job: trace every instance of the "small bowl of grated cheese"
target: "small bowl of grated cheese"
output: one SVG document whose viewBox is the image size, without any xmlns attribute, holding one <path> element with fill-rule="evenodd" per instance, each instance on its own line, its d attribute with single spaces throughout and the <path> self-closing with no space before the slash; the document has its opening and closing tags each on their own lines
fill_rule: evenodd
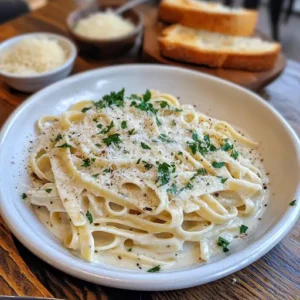
<svg viewBox="0 0 300 300">
<path fill-rule="evenodd" d="M 0 44 L 0 75 L 8 85 L 18 90 L 25 92 L 34 92 L 68 76 L 72 70 L 77 53 L 75 45 L 68 39 L 59 35 L 48 33 L 32 33 L 18 36 L 7 40 Z"/>
<path fill-rule="evenodd" d="M 101 11 L 96 11 L 92 12 L 88 9 L 81 9 L 71 12 L 67 19 L 67 25 L 72 36 L 78 45 L 82 53 L 86 54 L 90 57 L 95 58 L 102 58 L 114 56 L 130 50 L 135 45 L 142 33 L 143 25 L 143 20 L 141 15 L 134 9 L 130 9 L 121 15 L 116 14 L 110 9 L 118 7 L 115 5 L 110 5 L 109 7 L 104 6 Z"/>
</svg>

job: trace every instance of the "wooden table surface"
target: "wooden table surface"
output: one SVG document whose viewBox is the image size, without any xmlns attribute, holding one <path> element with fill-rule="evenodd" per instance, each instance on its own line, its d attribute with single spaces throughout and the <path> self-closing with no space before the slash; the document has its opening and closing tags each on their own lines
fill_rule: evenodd
<svg viewBox="0 0 300 300">
<path fill-rule="evenodd" d="M 299 222 L 285 238 L 278 245 L 262 258 L 248 267 L 234 274 L 212 283 L 188 289 L 164 292 L 144 292 L 128 291 L 104 287 L 86 282 L 67 275 L 55 269 L 32 254 L 19 243 L 12 235 L 0 216 L 0 295 L 50 296 L 67 299 L 205 299 L 300 299 L 300 240 L 299 236 L 300 226 Z M 71 0 L 51 0 L 47 6 L 30 14 L 0 26 L 0 42 L 13 36 L 27 32 L 46 31 L 63 34 L 67 34 L 64 21 L 69 11 L 73 9 L 75 3 Z M 293 61 L 288 61 L 287 67 L 280 78 L 259 93 L 286 118 L 300 136 L 300 64 Z M 0 77 L 0 126 L 6 120 L 9 115 L 28 95 L 14 91 L 4 84 Z M 139 56 L 129 56 L 117 59 L 98 62 L 91 62 L 78 57 L 74 69 L 75 73 L 101 66 L 139 61 Z M 148 7 L 144 6 L 140 11 L 146 11 Z"/>
</svg>

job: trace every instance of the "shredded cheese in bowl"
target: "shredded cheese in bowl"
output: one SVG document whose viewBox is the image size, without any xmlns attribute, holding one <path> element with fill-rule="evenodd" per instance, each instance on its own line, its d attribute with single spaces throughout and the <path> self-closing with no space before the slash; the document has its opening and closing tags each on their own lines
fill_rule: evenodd
<svg viewBox="0 0 300 300">
<path fill-rule="evenodd" d="M 1 70 L 7 73 L 23 75 L 31 75 L 43 73 L 56 69 L 65 63 L 68 58 L 66 51 L 60 45 L 57 40 L 46 38 L 48 37 L 28 37 L 28 38 L 21 40 L 12 46 L 0 53 L 0 70 Z"/>
<path fill-rule="evenodd" d="M 86 18 L 81 19 L 75 26 L 74 31 L 78 34 L 85 37 L 99 39 L 109 39 L 116 38 L 127 35 L 134 30 L 135 26 L 130 20 L 125 19 L 111 11 L 104 12 L 98 12 L 90 15 Z"/>
</svg>

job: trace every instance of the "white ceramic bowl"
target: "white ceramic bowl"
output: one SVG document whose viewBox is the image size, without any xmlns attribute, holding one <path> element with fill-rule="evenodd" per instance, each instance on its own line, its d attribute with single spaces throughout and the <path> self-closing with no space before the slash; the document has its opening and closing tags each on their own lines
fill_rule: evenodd
<svg viewBox="0 0 300 300">
<path fill-rule="evenodd" d="M 60 35 L 49 33 L 31 33 L 14 37 L 5 41 L 0 44 L 0 55 L 3 50 L 6 50 L 22 40 L 31 37 L 48 37 L 46 38 L 57 40 L 60 46 L 66 51 L 68 58 L 65 63 L 58 68 L 50 71 L 39 74 L 33 75 L 22 75 L 7 73 L 0 69 L 0 74 L 3 78 L 6 83 L 12 87 L 18 90 L 25 92 L 34 92 L 43 88 L 55 82 L 65 78 L 69 75 L 73 68 L 74 62 L 77 55 L 77 51 L 76 47 L 72 41 Z"/>
<path fill-rule="evenodd" d="M 259 96 L 229 82 L 201 73 L 178 68 L 154 65 L 126 65 L 95 70 L 77 75 L 55 84 L 32 96 L 19 107 L 10 117 L 3 128 L 0 139 L 0 201 L 1 213 L 9 227 L 19 240 L 36 255 L 55 267 L 74 276 L 99 284 L 121 288 L 141 290 L 164 290 L 184 288 L 207 283 L 237 271 L 253 262 L 262 256 L 278 243 L 290 230 L 298 218 L 300 209 L 299 193 L 300 171 L 300 150 L 298 138 L 284 119 Z M 122 269 L 101 263 L 99 264 L 86 262 L 75 256 L 58 243 L 24 203 L 20 195 L 27 190 L 28 177 L 24 168 L 27 150 L 35 134 L 34 128 L 36 121 L 45 114 L 52 115 L 60 114 L 68 109 L 70 105 L 83 99 L 98 99 L 105 94 L 126 87 L 126 94 L 135 93 L 142 93 L 149 87 L 179 96 L 182 103 L 197 104 L 197 109 L 216 118 L 225 120 L 243 129 L 257 141 L 261 142 L 259 150 L 264 159 L 265 168 L 269 172 L 271 185 L 269 203 L 257 229 L 227 254 L 217 257 L 210 262 L 182 270 L 156 273 L 146 273 L 139 270 L 135 271 Z M 296 206 L 288 206 L 294 198 L 298 198 Z"/>
</svg>

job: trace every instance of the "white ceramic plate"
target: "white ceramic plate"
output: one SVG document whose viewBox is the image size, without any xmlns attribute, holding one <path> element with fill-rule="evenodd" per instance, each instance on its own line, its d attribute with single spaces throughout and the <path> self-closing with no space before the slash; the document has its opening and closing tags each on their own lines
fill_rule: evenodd
<svg viewBox="0 0 300 300">
<path fill-rule="evenodd" d="M 299 184 L 300 178 L 300 152 L 299 141 L 287 122 L 272 108 L 256 95 L 231 83 L 203 74 L 178 68 L 154 65 L 128 65 L 95 70 L 77 75 L 50 86 L 29 98 L 13 113 L 3 128 L 0 141 L 0 154 L 1 214 L 16 237 L 36 255 L 58 269 L 77 277 L 96 283 L 113 287 L 141 290 L 164 290 L 184 288 L 206 283 L 230 274 L 252 263 L 274 247 L 289 231 L 297 220 L 300 209 L 299 199 L 296 206 L 289 206 L 290 202 L 300 194 Z M 270 173 L 271 189 L 269 202 L 262 220 L 254 233 L 237 248 L 231 249 L 230 253 L 212 262 L 182 270 L 157 273 L 150 273 L 120 269 L 104 264 L 89 263 L 74 256 L 56 241 L 40 223 L 30 209 L 25 206 L 20 196 L 27 188 L 28 179 L 24 168 L 28 147 L 35 134 L 34 124 L 43 115 L 59 114 L 68 109 L 70 105 L 83 99 L 98 99 L 108 92 L 126 87 L 126 93 L 142 93 L 148 88 L 156 89 L 179 96 L 181 102 L 196 104 L 198 110 L 217 118 L 227 121 L 243 129 L 257 141 L 263 142 L 259 150 L 263 156 L 266 170 Z"/>
</svg>

